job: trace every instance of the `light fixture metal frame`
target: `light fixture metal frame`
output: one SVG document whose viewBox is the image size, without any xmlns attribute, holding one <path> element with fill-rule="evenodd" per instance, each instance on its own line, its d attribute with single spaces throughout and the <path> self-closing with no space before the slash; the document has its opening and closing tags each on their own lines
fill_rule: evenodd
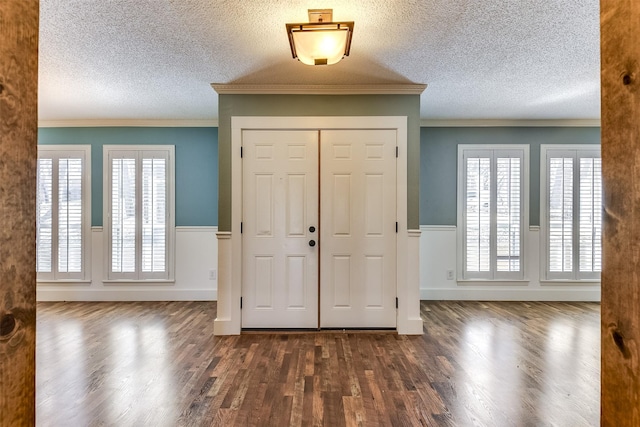
<svg viewBox="0 0 640 427">
<path fill-rule="evenodd" d="M 315 31 L 319 30 L 330 31 L 344 31 L 345 27 L 347 30 L 347 37 L 345 49 L 343 57 L 349 56 L 354 25 L 354 21 L 350 21 L 332 22 L 332 9 L 309 9 L 308 12 L 310 22 L 317 18 L 314 22 L 302 23 L 296 23 L 286 24 L 286 28 L 293 59 L 298 58 L 293 37 L 293 32 Z M 328 18 L 330 22 L 325 22 L 323 21 Z"/>
</svg>

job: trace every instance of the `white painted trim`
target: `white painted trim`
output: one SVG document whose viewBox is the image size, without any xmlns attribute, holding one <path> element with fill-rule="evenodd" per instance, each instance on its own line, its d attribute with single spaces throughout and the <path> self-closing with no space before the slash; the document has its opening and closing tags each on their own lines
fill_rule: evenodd
<svg viewBox="0 0 640 427">
<path fill-rule="evenodd" d="M 418 238 L 421 237 L 422 231 L 423 230 L 417 229 L 409 229 L 408 232 L 408 237 Z"/>
<path fill-rule="evenodd" d="M 435 231 L 456 231 L 457 229 L 458 228 L 454 225 L 421 225 L 420 227 L 420 231 L 424 232 Z"/>
<path fill-rule="evenodd" d="M 218 127 L 218 119 L 197 119 L 193 120 L 187 119 L 183 120 L 177 119 L 162 120 L 162 119 L 155 120 L 133 119 L 91 119 L 83 120 L 80 119 L 76 120 L 38 120 L 38 128 L 76 127 Z"/>
<path fill-rule="evenodd" d="M 214 322 L 214 335 L 238 335 L 240 331 L 239 295 L 235 300 L 233 295 L 234 289 L 232 276 L 233 274 L 233 249 L 232 247 L 233 237 L 231 232 L 218 232 L 216 235 L 218 243 L 218 277 L 217 308 L 217 316 Z M 232 307 L 232 301 L 238 302 L 238 308 L 237 312 Z"/>
<path fill-rule="evenodd" d="M 540 289 L 487 289 L 465 288 L 461 289 L 457 288 L 450 289 L 442 288 L 422 288 L 420 291 L 420 300 L 455 300 L 478 301 L 581 301 L 598 302 L 602 299 L 600 289 L 577 290 L 573 289 L 554 289 L 550 288 Z"/>
<path fill-rule="evenodd" d="M 86 280 L 77 280 L 65 279 L 57 280 L 53 279 L 49 280 L 45 279 L 37 279 L 36 282 L 38 286 L 64 286 L 89 285 L 92 283 L 92 279 Z"/>
<path fill-rule="evenodd" d="M 91 229 L 92 232 L 96 232 L 99 233 L 103 232 L 103 226 L 92 226 Z"/>
<path fill-rule="evenodd" d="M 183 120 L 177 119 L 171 120 L 115 119 L 39 120 L 38 128 L 77 127 L 219 127 L 219 121 L 216 117 L 212 119 L 187 119 Z M 484 119 L 422 119 L 419 127 L 555 127 L 601 127 L 601 119 L 536 120 L 485 119 Z M 401 93 L 393 90 L 389 86 L 385 91 L 377 92 L 381 94 L 390 94 L 390 92 L 397 94 L 413 94 L 413 89 Z M 300 92 L 286 92 L 297 94 L 303 93 L 310 94 L 312 93 L 301 88 Z M 247 92 L 238 92 L 236 93 L 255 94 L 259 93 L 247 88 Z M 277 92 L 278 88 L 273 88 L 274 92 L 262 92 L 266 93 L 281 94 L 285 92 Z M 323 94 L 332 94 L 332 92 L 317 92 Z M 348 94 L 343 92 L 338 92 L 334 94 Z M 356 92 L 355 94 L 363 94 L 363 92 Z M 233 93 L 226 92 L 223 88 L 223 93 Z M 320 89 L 325 87 L 320 85 Z M 420 89 L 416 88 L 416 92 Z"/>
<path fill-rule="evenodd" d="M 330 95 L 387 94 L 420 95 L 426 88 L 427 84 L 367 84 L 345 85 L 318 85 L 262 84 L 226 84 L 212 83 L 211 86 L 219 95 L 228 94 L 296 94 L 319 95 Z"/>
<path fill-rule="evenodd" d="M 121 289 L 80 289 L 76 287 L 72 289 L 51 289 L 37 288 L 37 301 L 215 301 L 217 298 L 217 290 L 185 289 L 145 289 L 141 290 Z"/>
<path fill-rule="evenodd" d="M 175 229 L 176 232 L 210 232 L 217 233 L 218 231 L 218 227 L 216 226 L 176 226 Z"/>
<path fill-rule="evenodd" d="M 419 335 L 423 334 L 423 321 L 421 317 L 419 304 L 420 294 L 419 284 L 420 280 L 420 242 L 421 230 L 410 229 L 407 233 L 407 246 L 398 246 L 397 260 L 398 258 L 398 269 L 407 270 L 403 275 L 398 275 L 398 278 L 406 281 L 406 285 L 402 286 L 398 282 L 398 315 L 397 330 L 399 334 L 410 335 Z M 405 264 L 399 264 L 403 259 Z"/>
<path fill-rule="evenodd" d="M 572 286 L 601 286 L 601 280 L 595 279 L 570 280 L 559 279 L 555 279 L 551 280 L 540 280 L 539 282 L 541 286 L 565 286 L 563 285 Z"/>
<path fill-rule="evenodd" d="M 257 117 L 251 116 L 241 117 L 233 116 L 231 120 L 231 179 L 232 185 L 231 216 L 232 220 L 231 227 L 235 232 L 226 234 L 218 233 L 219 245 L 218 317 L 215 322 L 214 333 L 220 335 L 239 334 L 241 330 L 241 317 L 240 302 L 242 279 L 242 240 L 239 232 L 242 215 L 242 160 L 240 156 L 240 150 L 242 143 L 242 130 L 250 129 L 397 129 L 397 142 L 400 153 L 397 163 L 397 217 L 399 225 L 397 245 L 397 288 L 396 295 L 404 300 L 404 304 L 399 301 L 398 318 L 398 333 L 416 334 L 416 320 L 412 315 L 411 307 L 419 309 L 418 297 L 419 291 L 419 273 L 409 272 L 407 268 L 402 268 L 409 258 L 419 264 L 419 239 L 409 239 L 409 233 L 407 229 L 407 116 L 358 116 L 350 117 L 328 116 L 284 117 Z M 411 293 L 415 291 L 415 296 L 411 299 L 403 297 Z M 409 247 L 409 240 L 414 240 L 418 243 Z M 418 259 L 414 256 L 413 252 L 418 253 Z"/>
<path fill-rule="evenodd" d="M 406 126 L 407 116 L 288 116 L 279 117 L 263 116 L 235 116 L 231 118 L 232 124 L 232 130 L 240 131 L 246 129 L 281 129 L 304 130 L 347 129 L 398 129 L 403 126 Z M 240 145 L 241 141 L 235 141 L 231 141 L 237 143 L 237 153 L 233 151 L 234 159 L 241 165 L 241 159 L 239 155 Z M 403 142 L 406 146 L 407 141 Z"/>
<path fill-rule="evenodd" d="M 420 123 L 420 127 L 513 127 L 600 127 L 601 123 L 600 119 L 561 119 L 555 120 L 551 119 L 547 120 L 522 120 L 500 119 L 422 119 Z"/>
<path fill-rule="evenodd" d="M 170 286 L 175 285 L 175 280 L 169 280 L 147 279 L 140 280 L 130 279 L 104 279 L 100 282 L 107 286 L 158 286 Z"/>
<path fill-rule="evenodd" d="M 532 225 L 529 226 L 529 231 L 534 232 L 539 232 L 540 230 L 540 226 Z"/>
<path fill-rule="evenodd" d="M 529 280 L 521 279 L 522 280 L 499 279 L 457 279 L 456 284 L 460 286 L 499 286 L 527 286 L 531 283 Z"/>
</svg>

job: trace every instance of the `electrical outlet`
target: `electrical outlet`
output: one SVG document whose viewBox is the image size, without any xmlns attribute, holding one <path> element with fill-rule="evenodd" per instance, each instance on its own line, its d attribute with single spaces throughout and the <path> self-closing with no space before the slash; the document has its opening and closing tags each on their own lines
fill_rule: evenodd
<svg viewBox="0 0 640 427">
<path fill-rule="evenodd" d="M 454 271 L 452 270 L 447 270 L 446 274 L 447 280 L 454 280 Z"/>
<path fill-rule="evenodd" d="M 212 269 L 210 270 L 209 271 L 209 280 L 216 280 L 217 278 L 217 271 L 216 269 Z"/>
</svg>

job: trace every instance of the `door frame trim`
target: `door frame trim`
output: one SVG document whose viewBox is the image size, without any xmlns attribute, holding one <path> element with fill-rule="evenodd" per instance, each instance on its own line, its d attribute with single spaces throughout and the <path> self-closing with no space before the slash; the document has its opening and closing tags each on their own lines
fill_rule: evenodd
<svg viewBox="0 0 640 427">
<path fill-rule="evenodd" d="M 240 302 L 242 283 L 242 240 L 240 232 L 242 217 L 242 159 L 240 155 L 242 143 L 242 131 L 252 129 L 322 130 L 331 129 L 396 129 L 399 154 L 396 165 L 397 180 L 396 203 L 396 217 L 399 225 L 398 230 L 396 254 L 396 294 L 399 300 L 397 315 L 397 330 L 399 334 L 422 334 L 422 322 L 419 312 L 419 264 L 414 261 L 419 260 L 418 230 L 407 230 L 407 116 L 308 116 L 298 117 L 232 116 L 231 121 L 231 147 L 232 153 L 231 176 L 232 195 L 231 206 L 231 234 L 224 236 L 225 243 L 219 247 L 219 270 L 227 274 L 219 276 L 218 289 L 217 317 L 214 323 L 214 335 L 236 335 L 241 333 L 241 315 Z"/>
</svg>

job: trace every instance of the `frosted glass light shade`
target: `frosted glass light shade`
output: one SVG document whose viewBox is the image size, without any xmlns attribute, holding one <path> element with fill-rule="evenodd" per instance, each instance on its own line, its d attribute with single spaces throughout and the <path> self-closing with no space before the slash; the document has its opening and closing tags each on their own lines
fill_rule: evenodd
<svg viewBox="0 0 640 427">
<path fill-rule="evenodd" d="M 336 25 L 331 25 L 332 28 L 311 29 L 300 31 L 292 31 L 291 34 L 295 48 L 295 55 L 303 63 L 309 65 L 330 65 L 339 62 L 346 54 L 347 45 L 350 40 L 350 30 L 347 26 L 341 28 Z"/>
<path fill-rule="evenodd" d="M 337 63 L 345 56 L 349 55 L 351 40 L 353 29 L 353 22 L 331 23 L 287 24 L 287 29 L 293 57 L 298 59 L 303 63 L 309 65 L 329 65 Z"/>
</svg>

